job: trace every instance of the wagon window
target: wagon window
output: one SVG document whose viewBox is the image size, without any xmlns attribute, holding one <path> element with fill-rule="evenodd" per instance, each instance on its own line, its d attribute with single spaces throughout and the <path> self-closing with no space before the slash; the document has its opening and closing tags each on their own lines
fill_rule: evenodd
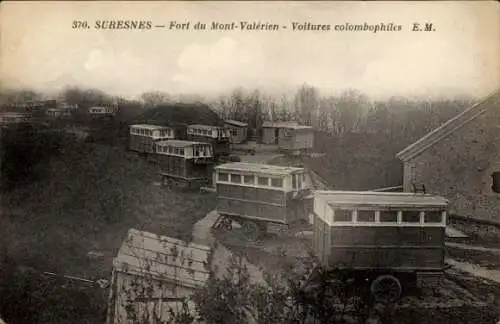
<svg viewBox="0 0 500 324">
<path fill-rule="evenodd" d="M 218 173 L 218 180 L 221 181 L 225 181 L 227 182 L 229 178 L 228 173 Z"/>
<path fill-rule="evenodd" d="M 380 211 L 380 222 L 392 222 L 396 223 L 397 221 L 397 216 L 398 212 L 396 211 Z"/>
<path fill-rule="evenodd" d="M 184 155 L 184 150 L 185 149 L 181 148 L 179 150 L 179 155 Z"/>
<path fill-rule="evenodd" d="M 269 178 L 265 177 L 258 177 L 258 184 L 262 186 L 268 186 L 269 184 Z"/>
<path fill-rule="evenodd" d="M 409 223 L 419 223 L 420 221 L 420 211 L 403 211 L 402 214 L 402 222 Z"/>
<path fill-rule="evenodd" d="M 375 222 L 375 213 L 374 211 L 366 210 L 358 210 L 357 214 L 357 218 L 359 222 Z"/>
<path fill-rule="evenodd" d="M 293 189 L 297 189 L 297 175 L 292 175 L 292 187 Z"/>
<path fill-rule="evenodd" d="M 427 223 L 441 223 L 442 221 L 442 211 L 428 211 L 424 213 L 424 222 Z"/>
<path fill-rule="evenodd" d="M 246 184 L 250 184 L 254 185 L 255 183 L 255 179 L 253 175 L 244 175 L 244 183 Z"/>
<path fill-rule="evenodd" d="M 350 210 L 341 210 L 339 209 L 335 211 L 335 213 L 334 217 L 335 222 L 351 222 L 352 220 L 352 211 Z"/>
<path fill-rule="evenodd" d="M 231 174 L 231 182 L 234 183 L 241 183 L 241 175 L 237 174 Z"/>
<path fill-rule="evenodd" d="M 283 187 L 283 179 L 279 178 L 271 178 L 271 185 L 272 187 L 281 188 Z"/>
</svg>

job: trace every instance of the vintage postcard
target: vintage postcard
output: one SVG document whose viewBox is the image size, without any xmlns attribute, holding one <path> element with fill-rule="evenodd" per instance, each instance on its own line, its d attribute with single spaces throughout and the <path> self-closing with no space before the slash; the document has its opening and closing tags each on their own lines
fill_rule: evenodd
<svg viewBox="0 0 500 324">
<path fill-rule="evenodd" d="M 0 6 L 0 193 L 0 323 L 14 324 L 299 323 L 498 323 L 500 319 L 500 3 L 496 1 L 326 1 L 322 2 L 282 1 L 5 1 Z"/>
</svg>

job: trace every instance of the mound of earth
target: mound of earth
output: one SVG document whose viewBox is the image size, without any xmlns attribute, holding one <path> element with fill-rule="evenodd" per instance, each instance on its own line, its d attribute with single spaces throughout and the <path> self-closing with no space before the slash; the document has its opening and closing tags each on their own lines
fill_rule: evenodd
<svg viewBox="0 0 500 324">
<path fill-rule="evenodd" d="M 143 123 L 170 126 L 184 126 L 192 124 L 217 125 L 223 125 L 223 120 L 212 110 L 207 105 L 199 103 L 191 104 L 177 103 L 175 104 L 162 104 L 148 110 L 138 117 L 134 119 L 132 123 L 138 124 L 139 123 Z"/>
</svg>

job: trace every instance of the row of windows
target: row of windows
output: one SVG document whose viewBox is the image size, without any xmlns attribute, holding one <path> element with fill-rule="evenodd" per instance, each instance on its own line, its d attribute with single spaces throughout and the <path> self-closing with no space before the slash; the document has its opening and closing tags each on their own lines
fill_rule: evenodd
<svg viewBox="0 0 500 324">
<path fill-rule="evenodd" d="M 205 129 L 191 128 L 190 131 L 191 135 L 192 134 L 207 136 L 212 136 L 212 131 L 207 129 Z"/>
<path fill-rule="evenodd" d="M 441 223 L 443 212 L 441 211 L 393 211 L 383 210 L 379 211 L 369 210 L 344 210 L 339 209 L 335 210 L 334 219 L 335 222 L 352 222 L 356 220 L 359 222 L 377 222 L 377 218 L 379 223 L 400 223 L 398 222 L 407 223 Z M 399 222 L 399 215 L 401 219 Z"/>
<path fill-rule="evenodd" d="M 157 152 L 168 153 L 178 155 L 184 155 L 184 148 L 180 148 L 167 146 L 157 146 Z"/>
<path fill-rule="evenodd" d="M 131 128 L 131 134 L 148 136 L 152 137 L 155 133 L 158 134 L 158 131 L 155 131 L 147 129 L 139 128 Z M 160 137 L 164 137 L 171 136 L 173 132 L 170 130 L 160 130 L 159 133 Z"/>
<path fill-rule="evenodd" d="M 109 108 L 103 108 L 105 109 L 97 108 L 92 108 L 90 111 L 93 113 L 112 113 L 113 111 L 113 109 Z"/>
<path fill-rule="evenodd" d="M 282 178 L 266 177 L 251 175 L 244 175 L 227 173 L 220 172 L 218 175 L 218 181 L 223 182 L 228 182 L 238 184 L 242 184 L 254 186 L 261 186 L 277 188 L 283 188 L 284 182 Z"/>
</svg>

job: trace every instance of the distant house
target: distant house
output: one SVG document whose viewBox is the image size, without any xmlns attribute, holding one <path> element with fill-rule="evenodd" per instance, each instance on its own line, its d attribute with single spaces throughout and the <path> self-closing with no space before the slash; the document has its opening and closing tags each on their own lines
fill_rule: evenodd
<svg viewBox="0 0 500 324">
<path fill-rule="evenodd" d="M 314 142 L 314 129 L 310 126 L 306 126 L 298 125 L 298 123 L 292 122 L 281 122 L 275 123 L 265 122 L 263 125 L 262 142 L 265 144 L 278 144 L 279 149 L 287 151 L 307 150 L 313 148 Z"/>
<path fill-rule="evenodd" d="M 230 132 L 230 139 L 231 143 L 235 144 L 239 144 L 244 142 L 247 140 L 248 128 L 248 124 L 246 123 L 234 120 L 225 120 L 225 125 L 229 128 Z"/>
<path fill-rule="evenodd" d="M 271 122 L 267 121 L 263 123 L 262 127 L 262 131 L 261 140 L 263 144 L 278 144 L 279 132 L 281 128 L 292 126 L 296 126 L 300 125 L 296 122 Z"/>
<path fill-rule="evenodd" d="M 94 117 L 113 117 L 116 113 L 117 110 L 115 106 L 96 106 L 89 108 L 89 114 Z"/>
<path fill-rule="evenodd" d="M 290 126 L 281 128 L 279 132 L 278 142 L 278 146 L 280 150 L 290 151 L 294 151 L 311 150 L 314 144 L 314 129 L 310 126 L 304 126 L 299 125 L 295 126 Z"/>
<path fill-rule="evenodd" d="M 50 108 L 46 110 L 46 114 L 47 116 L 56 118 L 63 117 L 68 117 L 72 115 L 71 111 L 67 109 L 57 108 Z"/>
<path fill-rule="evenodd" d="M 0 125 L 6 125 L 22 123 L 30 122 L 32 119 L 32 115 L 28 113 L 12 112 L 4 112 L 0 113 Z"/>
<path fill-rule="evenodd" d="M 139 319 L 149 318 L 149 323 L 155 316 L 159 320 L 154 322 L 170 323 L 170 309 L 174 311 L 180 308 L 182 299 L 190 296 L 198 289 L 206 285 L 209 275 L 208 267 L 211 251 L 209 247 L 197 244 L 184 242 L 179 240 L 134 229 L 130 229 L 113 263 L 112 277 L 110 287 L 109 304 L 107 318 L 107 324 L 122 324 L 144 322 L 142 321 L 133 321 L 132 317 Z M 190 301 L 187 305 L 194 315 L 194 304 Z"/>
<path fill-rule="evenodd" d="M 458 215 L 493 221 L 500 222 L 500 90 L 492 95 L 474 105 L 398 153 L 397 157 L 404 162 L 404 187 L 405 191 L 425 190 L 429 193 L 437 194 L 450 199 L 450 212 Z"/>
<path fill-rule="evenodd" d="M 29 100 L 31 101 L 26 101 L 14 103 L 8 105 L 8 110 L 13 112 L 26 113 L 33 115 L 43 115 L 47 109 L 56 107 L 56 100 L 45 100 L 37 101 Z"/>
</svg>

